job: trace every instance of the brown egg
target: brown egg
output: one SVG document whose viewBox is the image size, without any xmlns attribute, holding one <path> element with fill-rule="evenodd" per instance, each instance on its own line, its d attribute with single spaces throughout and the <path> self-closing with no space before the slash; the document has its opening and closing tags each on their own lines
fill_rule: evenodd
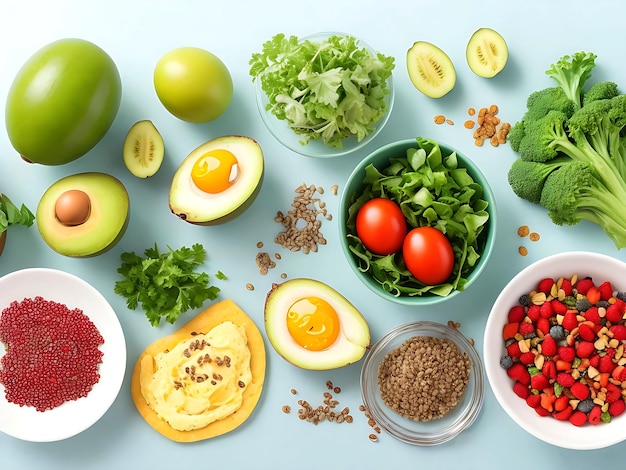
<svg viewBox="0 0 626 470">
<path fill-rule="evenodd" d="M 91 207 L 91 203 L 88 195 L 84 192 L 80 190 L 68 190 L 61 194 L 57 200 L 55 206 L 55 213 L 56 217 L 63 225 L 70 226 L 74 226 L 82 224 L 89 218 Z"/>
</svg>

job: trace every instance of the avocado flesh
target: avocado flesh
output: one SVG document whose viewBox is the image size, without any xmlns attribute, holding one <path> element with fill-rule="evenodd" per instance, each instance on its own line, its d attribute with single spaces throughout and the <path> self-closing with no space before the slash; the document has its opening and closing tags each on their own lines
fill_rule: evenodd
<svg viewBox="0 0 626 470">
<path fill-rule="evenodd" d="M 96 256 L 107 251 L 117 244 L 124 234 L 128 224 L 130 207 L 128 193 L 122 183 L 111 175 L 95 172 L 88 172 L 65 177 L 52 184 L 41 197 L 36 214 L 37 227 L 43 240 L 57 253 L 70 257 L 85 257 Z M 59 196 L 72 188 L 85 192 L 91 201 L 91 212 L 87 221 L 83 224 L 72 226 L 63 225 L 57 218 L 55 212 L 55 205 Z"/>
</svg>

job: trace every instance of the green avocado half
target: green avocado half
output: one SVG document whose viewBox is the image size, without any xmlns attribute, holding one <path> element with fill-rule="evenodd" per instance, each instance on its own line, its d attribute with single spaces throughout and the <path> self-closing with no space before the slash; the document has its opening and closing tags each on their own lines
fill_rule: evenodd
<svg viewBox="0 0 626 470">
<path fill-rule="evenodd" d="M 119 180 L 109 174 L 94 172 L 87 172 L 64 177 L 51 185 L 41 197 L 36 213 L 37 226 L 42 238 L 52 249 L 60 254 L 71 257 L 86 257 L 99 255 L 111 249 L 122 237 L 128 225 L 130 204 L 127 190 Z"/>
</svg>

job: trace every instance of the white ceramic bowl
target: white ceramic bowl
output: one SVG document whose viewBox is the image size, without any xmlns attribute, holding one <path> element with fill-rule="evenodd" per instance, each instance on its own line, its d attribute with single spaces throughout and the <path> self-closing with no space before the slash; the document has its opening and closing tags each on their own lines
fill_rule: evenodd
<svg viewBox="0 0 626 470">
<path fill-rule="evenodd" d="M 505 287 L 496 299 L 487 321 L 484 335 L 483 358 L 488 381 L 498 402 L 510 417 L 521 427 L 535 437 L 547 443 L 564 448 L 580 450 L 596 449 L 613 445 L 626 439 L 626 414 L 613 418 L 611 422 L 577 427 L 566 421 L 560 421 L 551 417 L 541 417 L 512 391 L 513 382 L 507 375 L 506 370 L 500 366 L 500 358 L 506 354 L 502 337 L 502 330 L 507 320 L 508 311 L 517 301 L 521 295 L 529 293 L 542 278 L 549 277 L 556 279 L 561 277 L 570 278 L 575 274 L 580 278 L 590 276 L 597 284 L 607 280 L 612 282 L 614 289 L 626 291 L 626 263 L 609 256 L 591 252 L 567 252 L 549 256 L 533 263 L 518 273 Z"/>
<path fill-rule="evenodd" d="M 49 442 L 62 440 L 73 436 L 88 428 L 100 419 L 113 403 L 118 394 L 122 384 L 126 368 L 126 345 L 123 331 L 115 312 L 103 296 L 92 286 L 76 276 L 57 270 L 45 268 L 30 268 L 13 272 L 0 278 L 0 313 L 14 301 L 40 296 L 47 300 L 65 304 L 70 308 L 80 308 L 92 321 L 104 339 L 100 349 L 103 353 L 102 362 L 99 366 L 100 379 L 86 397 L 67 402 L 53 409 L 40 412 L 31 407 L 23 407 L 5 400 L 4 386 L 0 385 L 0 431 L 19 439 L 35 442 Z M 5 349 L 0 342 L 0 357 L 5 354 Z"/>
<path fill-rule="evenodd" d="M 284 120 L 279 120 L 267 107 L 270 101 L 262 88 L 262 82 L 259 76 L 255 81 L 255 86 L 258 110 L 265 125 L 270 132 L 282 145 L 295 152 L 305 156 L 319 158 L 330 158 L 342 156 L 357 151 L 372 141 L 379 133 L 387 122 L 393 107 L 394 95 L 393 79 L 391 75 L 387 81 L 387 87 L 390 93 L 385 98 L 387 109 L 386 113 L 375 123 L 375 130 L 365 138 L 360 141 L 355 137 L 345 138 L 342 142 L 342 148 L 335 148 L 327 145 L 320 139 L 311 140 L 303 146 L 302 141 L 303 136 L 294 132 Z M 355 37 L 344 33 L 334 32 L 324 32 L 301 38 L 301 41 L 321 42 L 333 35 Z M 357 38 L 359 46 L 368 50 L 374 56 L 377 52 L 362 40 Z"/>
<path fill-rule="evenodd" d="M 383 429 L 394 437 L 406 443 L 421 446 L 431 446 L 444 443 L 452 439 L 471 426 L 481 411 L 484 395 L 484 373 L 479 355 L 466 337 L 457 329 L 447 325 L 428 321 L 417 321 L 398 326 L 389 331 L 372 346 L 365 359 L 361 374 L 361 392 L 364 404 L 374 420 Z M 417 336 L 426 336 L 447 339 L 455 343 L 462 354 L 466 354 L 471 363 L 469 382 L 460 402 L 445 415 L 438 419 L 422 422 L 415 421 L 404 417 L 386 405 L 381 396 L 378 384 L 378 370 L 380 364 L 389 352 L 401 346 L 406 340 Z"/>
</svg>

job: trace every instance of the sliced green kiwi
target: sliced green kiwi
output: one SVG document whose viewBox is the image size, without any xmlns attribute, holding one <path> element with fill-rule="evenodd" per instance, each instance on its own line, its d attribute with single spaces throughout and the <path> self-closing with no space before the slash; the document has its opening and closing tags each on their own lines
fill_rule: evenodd
<svg viewBox="0 0 626 470">
<path fill-rule="evenodd" d="M 505 68 L 508 58 L 508 48 L 505 40 L 499 33 L 490 28 L 479 28 L 469 39 L 466 50 L 466 59 L 471 70 L 480 77 L 489 78 L 493 77 Z"/>
<path fill-rule="evenodd" d="M 124 162 L 129 171 L 134 175 L 140 178 L 146 178 L 154 175 L 160 167 L 164 158 L 164 143 L 161 135 L 153 123 L 149 120 L 143 120 L 135 123 L 129 130 L 124 142 L 123 155 Z"/>
<path fill-rule="evenodd" d="M 432 98 L 440 98 L 446 94 L 454 88 L 456 81 L 456 71 L 452 61 L 446 53 L 438 47 L 428 42 L 423 41 L 419 41 L 414 43 L 407 53 L 407 67 L 410 79 L 414 86 L 422 93 Z"/>
</svg>

